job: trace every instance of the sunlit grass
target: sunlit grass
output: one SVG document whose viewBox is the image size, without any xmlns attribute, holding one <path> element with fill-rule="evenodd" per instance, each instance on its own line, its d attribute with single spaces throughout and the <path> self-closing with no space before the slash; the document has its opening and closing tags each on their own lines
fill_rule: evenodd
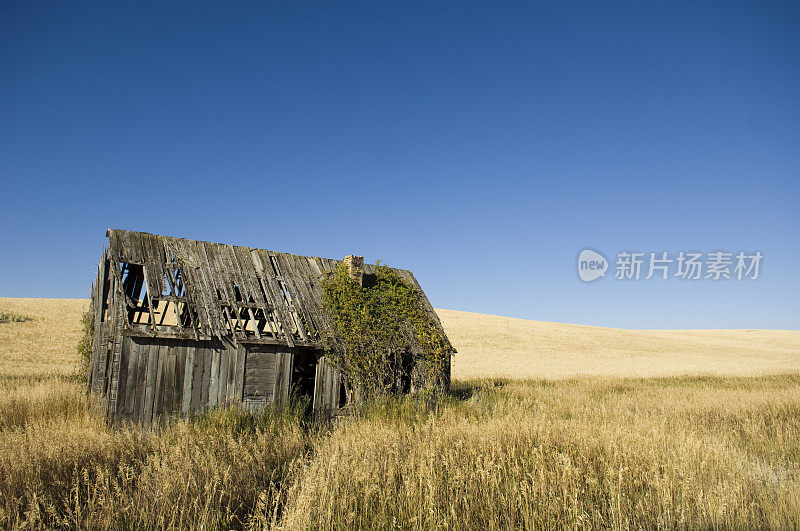
<svg viewBox="0 0 800 531">
<path fill-rule="evenodd" d="M 30 323 L 8 323 L 0 334 L 0 366 L 0 527 L 68 528 L 276 528 L 295 529 L 406 528 L 550 528 L 554 527 L 669 528 L 796 528 L 800 526 L 800 374 L 751 377 L 673 375 L 655 378 L 499 379 L 455 380 L 452 394 L 434 403 L 421 403 L 407 397 L 377 400 L 365 405 L 360 415 L 328 425 L 314 425 L 302 416 L 305 404 L 295 403 L 254 415 L 238 409 L 209 410 L 188 420 L 174 420 L 145 433 L 122 423 L 109 428 L 87 398 L 75 351 L 85 301 L 58 301 L 52 307 L 41 301 L 17 300 L 14 310 L 36 318 Z"/>
<path fill-rule="evenodd" d="M 0 516 L 4 525 L 103 527 L 265 527 L 308 528 L 399 527 L 403 528 L 464 527 L 788 527 L 800 525 L 800 375 L 768 377 L 538 382 L 460 382 L 454 395 L 428 407 L 409 398 L 387 399 L 368 404 L 360 417 L 344 419 L 329 427 L 312 427 L 302 419 L 302 404 L 256 415 L 234 409 L 212 411 L 188 421 L 174 421 L 150 433 L 122 426 L 109 429 L 92 411 L 79 384 L 54 378 L 49 397 L 46 379 L 13 385 L 2 391 L 4 417 L 0 445 Z"/>
</svg>

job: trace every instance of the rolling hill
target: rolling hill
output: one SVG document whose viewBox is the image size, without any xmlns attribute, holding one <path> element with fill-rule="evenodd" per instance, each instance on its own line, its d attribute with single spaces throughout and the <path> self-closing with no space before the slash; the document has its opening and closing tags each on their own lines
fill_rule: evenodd
<svg viewBox="0 0 800 531">
<path fill-rule="evenodd" d="M 549 379 L 582 376 L 645 377 L 692 375 L 745 376 L 800 372 L 800 331 L 766 330 L 657 330 L 643 331 L 535 321 L 449 310 L 437 310 L 449 337 L 458 351 L 453 360 L 453 378 L 458 379 L 482 378 Z"/>
<path fill-rule="evenodd" d="M 450 310 L 437 310 L 448 335 L 459 352 L 453 359 L 453 375 L 454 379 L 495 378 L 530 379 L 559 379 L 580 376 L 638 377 L 696 375 L 742 376 L 800 372 L 800 331 L 762 330 L 662 330 L 640 331 L 535 321 Z M 32 321 L 0 324 L 0 375 L 62 374 L 73 372 L 77 366 L 75 347 L 80 334 L 80 316 L 89 303 L 84 299 L 26 299 L 0 298 L 0 310 L 31 317 Z"/>
</svg>

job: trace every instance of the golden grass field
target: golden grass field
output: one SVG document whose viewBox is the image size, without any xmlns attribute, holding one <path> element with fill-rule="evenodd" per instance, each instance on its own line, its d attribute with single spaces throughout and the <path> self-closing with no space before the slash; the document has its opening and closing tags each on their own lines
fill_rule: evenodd
<svg viewBox="0 0 800 531">
<path fill-rule="evenodd" d="M 29 321 L 0 323 L 0 527 L 329 529 L 374 528 L 428 529 L 575 528 L 800 528 L 800 331 L 636 331 L 539 322 L 444 310 L 439 311 L 450 338 L 459 351 L 453 361 L 454 393 L 429 407 L 404 397 L 370 403 L 362 414 L 331 427 L 308 426 L 293 407 L 252 416 L 236 410 L 219 410 L 148 433 L 126 427 L 109 429 L 94 413 L 85 395 L 76 349 L 86 300 L 0 299 L 0 311 L 33 318 Z"/>
<path fill-rule="evenodd" d="M 656 330 L 644 331 L 542 322 L 449 310 L 437 310 L 449 337 L 458 351 L 453 360 L 453 377 L 462 380 L 479 378 L 558 379 L 585 376 L 618 377 L 654 377 L 692 375 L 751 376 L 800 372 L 800 331 L 768 330 Z"/>
<path fill-rule="evenodd" d="M 641 331 L 543 322 L 440 309 L 438 313 L 449 337 L 458 351 L 453 360 L 453 378 L 461 380 L 488 378 L 534 379 L 559 379 L 586 376 L 622 377 L 650 377 L 692 375 L 751 376 L 800 372 L 800 331 L 762 330 L 697 330 Z M 0 309 L 32 317 L 33 321 L 4 324 L 0 329 L 0 375 L 25 376 L 48 374 L 73 374 L 79 365 L 74 350 L 80 335 L 80 316 L 89 304 L 86 299 L 20 299 L 0 298 Z"/>
<path fill-rule="evenodd" d="M 80 316 L 88 307 L 88 299 L 24 299 L 0 298 L 0 311 L 6 311 L 31 318 L 31 321 L 6 323 L 0 326 L 0 376 L 39 376 L 48 374 L 59 375 L 74 374 L 78 368 L 78 359 L 74 350 L 81 333 Z"/>
</svg>

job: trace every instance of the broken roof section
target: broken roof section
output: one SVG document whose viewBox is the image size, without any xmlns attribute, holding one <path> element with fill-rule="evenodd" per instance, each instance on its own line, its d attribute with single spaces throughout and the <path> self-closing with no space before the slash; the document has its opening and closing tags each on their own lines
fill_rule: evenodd
<svg viewBox="0 0 800 531">
<path fill-rule="evenodd" d="M 341 261 L 314 257 L 309 257 L 245 247 L 191 240 L 109 228 L 109 246 L 104 267 L 109 267 L 109 282 L 102 287 L 106 302 L 108 290 L 114 290 L 118 300 L 124 300 L 127 317 L 123 322 L 126 328 L 150 335 L 166 332 L 182 335 L 228 337 L 236 341 L 274 342 L 288 345 L 321 347 L 324 332 L 334 330 L 330 316 L 323 306 L 322 275 L 336 269 Z M 419 291 L 422 305 L 435 326 L 444 334 L 438 317 L 413 274 L 409 270 L 393 269 L 401 278 Z M 376 266 L 365 264 L 362 271 L 367 275 L 375 273 Z"/>
</svg>

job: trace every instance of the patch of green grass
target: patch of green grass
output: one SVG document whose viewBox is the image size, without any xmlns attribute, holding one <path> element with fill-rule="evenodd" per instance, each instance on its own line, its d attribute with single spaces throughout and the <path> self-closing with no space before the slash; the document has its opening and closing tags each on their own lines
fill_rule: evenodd
<svg viewBox="0 0 800 531">
<path fill-rule="evenodd" d="M 0 324 L 26 322 L 34 320 L 31 317 L 15 313 L 16 312 L 6 311 L 0 310 Z"/>
</svg>

